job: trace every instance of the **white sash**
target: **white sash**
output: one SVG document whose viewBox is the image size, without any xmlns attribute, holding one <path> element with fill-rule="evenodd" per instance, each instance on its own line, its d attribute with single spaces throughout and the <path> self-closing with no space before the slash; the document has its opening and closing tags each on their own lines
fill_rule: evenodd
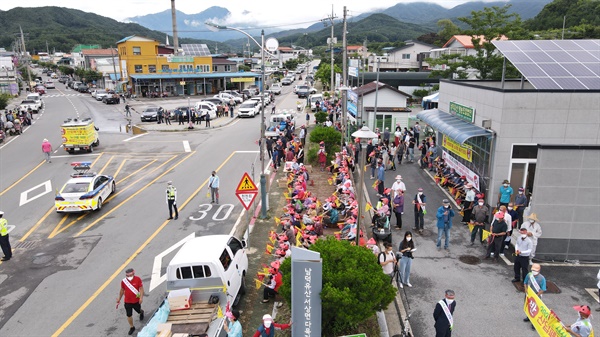
<svg viewBox="0 0 600 337">
<path fill-rule="evenodd" d="M 450 325 L 450 330 L 452 330 L 453 326 L 453 319 L 452 314 L 448 306 L 444 300 L 440 300 L 439 303 L 445 314 L 448 321 L 449 321 Z"/>
<path fill-rule="evenodd" d="M 538 283 L 533 274 L 534 273 L 530 273 L 530 281 L 531 285 L 533 288 L 536 294 L 540 291 L 540 287 Z"/>
<path fill-rule="evenodd" d="M 140 296 L 140 294 L 138 290 L 131 284 L 127 278 L 125 278 L 124 277 L 123 282 L 130 291 L 135 294 L 138 299 Z"/>
</svg>

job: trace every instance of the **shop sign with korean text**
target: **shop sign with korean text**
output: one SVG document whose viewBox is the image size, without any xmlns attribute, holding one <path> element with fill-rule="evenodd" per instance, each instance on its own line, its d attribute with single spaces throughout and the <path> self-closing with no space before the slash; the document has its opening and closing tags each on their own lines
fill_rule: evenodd
<svg viewBox="0 0 600 337">
<path fill-rule="evenodd" d="M 467 181 L 473 184 L 474 188 L 480 191 L 479 176 L 460 162 L 446 151 L 442 151 L 442 157 L 447 166 L 454 169 L 456 173 L 457 173 L 461 176 L 465 176 Z"/>
<path fill-rule="evenodd" d="M 448 137 L 444 134 L 442 141 L 442 146 L 446 149 L 464 159 L 472 163 L 472 147 L 468 145 L 462 145 Z"/>
<path fill-rule="evenodd" d="M 473 123 L 475 119 L 475 109 L 455 102 L 450 102 L 449 108 L 449 112 L 459 118 L 469 123 Z"/>
</svg>

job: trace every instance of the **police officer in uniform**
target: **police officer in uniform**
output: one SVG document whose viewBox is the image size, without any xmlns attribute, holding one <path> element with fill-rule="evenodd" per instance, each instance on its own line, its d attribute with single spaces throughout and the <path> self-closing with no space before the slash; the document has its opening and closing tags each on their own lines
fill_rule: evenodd
<svg viewBox="0 0 600 337">
<path fill-rule="evenodd" d="M 1 261 L 7 261 L 11 259 L 12 255 L 12 251 L 11 246 L 9 240 L 8 227 L 8 222 L 4 217 L 3 219 L 4 212 L 0 211 L 0 246 L 4 255 L 0 260 Z"/>
<path fill-rule="evenodd" d="M 174 219 L 175 220 L 179 219 L 178 218 L 178 212 L 176 202 L 177 197 L 177 193 L 176 188 L 172 185 L 172 181 L 169 181 L 168 184 L 166 192 L 166 198 L 169 210 L 169 216 L 168 220 Z M 172 210 L 174 207 L 175 213 L 175 217 L 173 218 L 172 214 Z"/>
</svg>

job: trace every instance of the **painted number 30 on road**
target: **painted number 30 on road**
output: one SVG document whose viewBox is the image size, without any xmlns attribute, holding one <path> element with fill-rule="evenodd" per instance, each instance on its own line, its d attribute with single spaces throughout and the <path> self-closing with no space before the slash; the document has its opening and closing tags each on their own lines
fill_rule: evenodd
<svg viewBox="0 0 600 337">
<path fill-rule="evenodd" d="M 212 215 L 212 221 L 222 221 L 228 219 L 231 213 L 234 208 L 234 204 L 222 204 L 216 209 Z M 199 206 L 200 210 L 196 211 L 200 214 L 197 216 L 190 216 L 189 219 L 193 221 L 203 220 L 209 216 L 209 212 L 213 209 L 214 204 L 201 204 Z"/>
</svg>

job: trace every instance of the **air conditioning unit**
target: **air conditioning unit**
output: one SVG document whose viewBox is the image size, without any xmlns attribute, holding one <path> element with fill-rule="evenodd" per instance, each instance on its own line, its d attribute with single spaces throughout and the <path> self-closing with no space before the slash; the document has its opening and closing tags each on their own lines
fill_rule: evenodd
<svg viewBox="0 0 600 337">
<path fill-rule="evenodd" d="M 491 129 L 492 125 L 492 120 L 488 119 L 487 120 L 483 120 L 482 123 L 482 127 L 486 129 Z"/>
</svg>

